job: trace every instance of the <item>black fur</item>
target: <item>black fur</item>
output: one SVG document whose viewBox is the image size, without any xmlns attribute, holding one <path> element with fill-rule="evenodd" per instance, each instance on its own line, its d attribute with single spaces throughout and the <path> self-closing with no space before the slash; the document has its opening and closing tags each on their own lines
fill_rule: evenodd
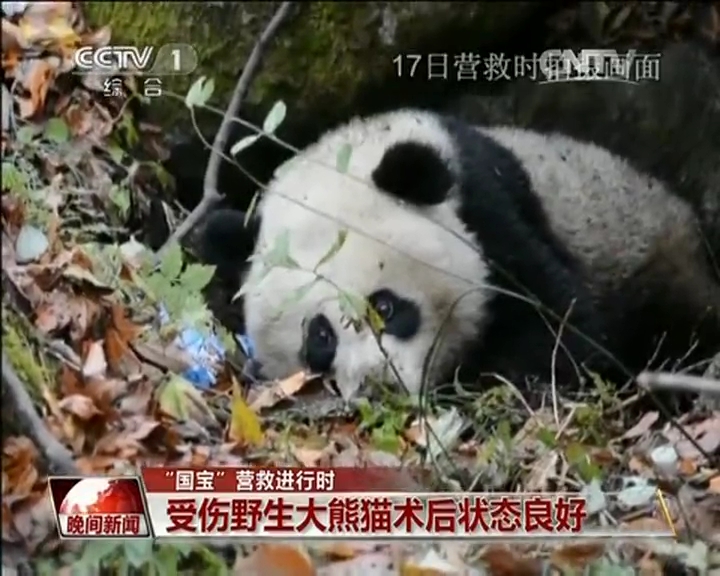
<svg viewBox="0 0 720 576">
<path fill-rule="evenodd" d="M 448 166 L 432 147 L 418 142 L 406 141 L 394 145 L 386 151 L 380 163 L 372 173 L 373 182 L 379 188 L 401 200 L 410 202 L 417 205 L 434 205 L 442 202 L 453 183 L 453 177 Z"/>
<path fill-rule="evenodd" d="M 238 269 L 243 268 L 246 260 L 252 253 L 256 241 L 260 223 L 258 218 L 251 218 L 246 227 L 245 220 L 245 213 L 234 209 L 221 208 L 211 213 L 202 225 L 198 248 L 198 255 L 200 259 L 208 264 L 217 266 L 219 273 L 225 275 L 225 273 L 237 276 Z"/>
<path fill-rule="evenodd" d="M 534 375 L 547 381 L 551 376 L 551 361 L 561 320 L 568 314 L 567 323 L 587 337 L 603 345 L 606 335 L 602 317 L 595 308 L 578 264 L 552 232 L 540 203 L 521 164 L 510 151 L 468 126 L 450 118 L 445 118 L 445 126 L 456 140 L 461 172 L 458 194 L 461 201 L 460 216 L 474 234 L 492 268 L 491 285 L 540 302 L 552 312 L 497 291 L 489 303 L 490 321 L 477 348 L 467 355 L 474 363 L 464 366 L 463 377 L 475 377 L 483 371 L 499 372 L 510 378 Z M 389 149 L 373 174 L 374 182 L 378 187 L 411 204 L 421 206 L 443 202 L 453 182 L 449 168 L 435 150 L 422 144 L 404 142 Z M 566 325 L 561 340 L 568 351 L 558 350 L 555 374 L 559 380 L 572 381 L 577 371 L 571 359 L 589 362 L 596 348 Z"/>
</svg>

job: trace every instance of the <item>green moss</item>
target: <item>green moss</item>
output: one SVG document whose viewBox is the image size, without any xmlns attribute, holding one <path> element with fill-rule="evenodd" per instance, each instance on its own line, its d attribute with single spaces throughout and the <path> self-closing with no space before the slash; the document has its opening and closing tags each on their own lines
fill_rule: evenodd
<svg viewBox="0 0 720 576">
<path fill-rule="evenodd" d="M 523 2 L 472 3 L 314 2 L 297 5 L 297 12 L 285 22 L 266 51 L 262 69 L 255 79 L 248 100 L 248 111 L 259 105 L 264 109 L 278 99 L 284 100 L 295 115 L 310 117 L 325 113 L 342 114 L 352 110 L 362 90 L 375 84 L 392 94 L 393 88 L 384 84 L 393 77 L 392 58 L 403 51 L 427 52 L 430 45 L 479 49 L 503 35 L 532 10 Z M 88 2 L 87 7 L 88 18 L 93 27 L 110 24 L 115 42 L 160 46 L 170 42 L 185 42 L 194 46 L 199 56 L 199 66 L 191 76 L 163 79 L 165 89 L 182 96 L 199 75 L 214 78 L 216 88 L 211 103 L 222 109 L 230 98 L 239 74 L 256 40 L 276 10 L 277 3 L 251 2 L 234 3 L 136 2 Z M 159 98 L 154 105 L 160 122 L 168 127 L 177 123 L 189 125 L 189 114 L 181 102 Z M 387 44 L 380 38 L 386 9 L 397 25 L 394 42 Z M 220 122 L 218 114 L 203 112 L 197 117 L 203 128 Z"/>
<path fill-rule="evenodd" d="M 18 376 L 28 387 L 28 391 L 35 400 L 40 400 L 43 388 L 50 383 L 50 375 L 43 361 L 35 353 L 34 349 L 24 331 L 27 327 L 20 317 L 3 307 L 3 340 L 4 350 Z"/>
</svg>

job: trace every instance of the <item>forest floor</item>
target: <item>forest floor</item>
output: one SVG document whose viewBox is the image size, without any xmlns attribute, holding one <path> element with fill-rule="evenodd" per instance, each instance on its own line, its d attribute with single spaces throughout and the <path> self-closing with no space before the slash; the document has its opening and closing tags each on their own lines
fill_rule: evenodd
<svg viewBox="0 0 720 576">
<path fill-rule="evenodd" d="M 527 576 L 556 572 L 607 575 L 720 574 L 720 412 L 702 404 L 672 417 L 652 405 L 640 387 L 622 395 L 599 379 L 580 400 L 549 392 L 545 408 L 533 409 L 510 382 L 478 396 L 453 391 L 454 407 L 435 395 L 422 412 L 403 398 L 385 391 L 382 402 L 361 404 L 351 413 L 335 409 L 335 401 L 304 404 L 302 397 L 314 383 L 300 373 L 278 382 L 248 384 L 239 368 L 237 342 L 214 320 L 202 296 L 214 269 L 196 262 L 175 243 L 158 258 L 143 243 L 148 228 L 169 230 L 186 216 L 167 192 L 172 182 L 161 166 L 167 155 L 159 128 L 136 121 L 131 103 L 139 98 L 134 78 L 124 77 L 117 96 L 108 96 L 102 78 L 72 74 L 77 46 L 107 44 L 108 30 L 88 31 L 72 2 L 39 3 L 3 20 L 2 169 L 3 390 L 2 523 L 3 574 L 23 574 L 30 566 L 38 574 L 158 573 L 337 575 L 351 573 L 420 575 L 475 574 Z M 588 502 L 591 523 L 642 531 L 672 532 L 675 537 L 509 545 L 464 543 L 390 544 L 299 542 L 248 546 L 235 543 L 76 542 L 59 539 L 48 491 L 48 475 L 121 475 L 136 473 L 141 466 L 240 466 L 257 465 L 310 467 L 359 466 L 429 467 L 433 475 L 423 489 L 458 491 L 481 485 L 484 491 L 579 492 Z M 206 346 L 202 357 L 178 338 L 190 330 L 215 347 Z M 398 491 L 419 481 L 408 473 L 407 485 L 386 487 Z M 41 50 L 54 56 L 34 57 Z"/>
</svg>

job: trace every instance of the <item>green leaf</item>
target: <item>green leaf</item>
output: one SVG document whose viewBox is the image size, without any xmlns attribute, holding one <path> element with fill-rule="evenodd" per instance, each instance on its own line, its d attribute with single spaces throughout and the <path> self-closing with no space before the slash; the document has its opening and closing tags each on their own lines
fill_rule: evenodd
<svg viewBox="0 0 720 576">
<path fill-rule="evenodd" d="M 365 299 L 346 292 L 341 291 L 339 294 L 339 303 L 342 314 L 351 319 L 357 320 L 361 319 L 365 316 L 367 307 Z"/>
<path fill-rule="evenodd" d="M 97 568 L 101 563 L 114 555 L 120 548 L 123 542 L 113 541 L 105 541 L 98 540 L 87 542 L 84 546 L 80 562 L 89 568 L 92 567 Z"/>
<path fill-rule="evenodd" d="M 137 539 L 125 541 L 123 544 L 125 558 L 126 558 L 129 565 L 135 568 L 139 568 L 149 562 L 153 557 L 153 540 Z"/>
<path fill-rule="evenodd" d="M 557 446 L 557 442 L 555 438 L 555 434 L 549 429 L 544 427 L 537 431 L 537 439 L 541 441 L 546 447 L 550 448 L 554 448 Z"/>
<path fill-rule="evenodd" d="M 299 287 L 292 292 L 283 300 L 275 314 L 275 318 L 279 317 L 291 305 L 300 301 L 306 296 L 317 281 L 317 277 L 311 281 Z"/>
<path fill-rule="evenodd" d="M 339 171 L 343 173 L 346 173 L 348 169 L 352 151 L 352 146 L 348 143 L 344 143 L 339 150 L 337 155 L 336 166 Z"/>
<path fill-rule="evenodd" d="M 201 424 L 209 422 L 217 423 L 213 413 L 208 406 L 201 392 L 196 389 L 189 381 L 178 375 L 172 375 L 169 380 L 162 384 L 158 396 L 158 404 L 162 411 L 180 420 L 192 419 Z"/>
<path fill-rule="evenodd" d="M 233 145 L 230 150 L 230 154 L 233 156 L 237 155 L 240 152 L 250 146 L 260 138 L 261 134 L 254 134 L 245 137 L 240 140 Z"/>
<path fill-rule="evenodd" d="M 188 291 L 199 292 L 209 284 L 214 274 L 216 266 L 212 266 L 194 263 L 187 266 L 185 270 L 181 275 L 179 279 L 179 284 Z"/>
<path fill-rule="evenodd" d="M 70 131 L 68 126 L 64 120 L 60 118 L 52 118 L 45 124 L 44 137 L 49 140 L 56 143 L 64 143 L 68 141 L 70 137 Z"/>
<path fill-rule="evenodd" d="M 276 238 L 273 246 L 267 254 L 262 259 L 267 266 L 274 267 L 299 268 L 298 264 L 290 255 L 290 240 L 289 231 L 283 230 Z"/>
<path fill-rule="evenodd" d="M 19 128 L 16 133 L 15 137 L 17 142 L 21 144 L 28 144 L 40 133 L 41 129 L 38 125 L 26 125 Z"/>
<path fill-rule="evenodd" d="M 313 270 L 315 271 L 337 254 L 337 252 L 341 249 L 345 242 L 348 234 L 347 230 L 343 229 L 339 231 L 336 239 L 328 251 L 318 262 L 315 266 Z"/>
<path fill-rule="evenodd" d="M 257 190 L 253 197 L 251 200 L 250 204 L 245 214 L 243 225 L 247 227 L 250 220 L 256 208 L 257 203 L 261 197 L 261 190 Z"/>
<path fill-rule="evenodd" d="M 116 164 L 121 165 L 123 158 L 125 154 L 124 150 L 115 144 L 112 144 L 107 147 L 106 151 L 111 158 Z"/>
<path fill-rule="evenodd" d="M 385 328 L 385 324 L 382 318 L 375 309 L 371 306 L 367 306 L 367 312 L 368 322 L 372 330 L 377 334 L 382 333 Z"/>
<path fill-rule="evenodd" d="M 212 95 L 214 88 L 214 81 L 212 78 L 208 79 L 204 76 L 197 79 L 190 88 L 185 98 L 185 104 L 189 109 L 206 104 Z"/>
<path fill-rule="evenodd" d="M 161 262 L 160 273 L 162 277 L 169 281 L 176 279 L 179 275 L 182 269 L 183 259 L 182 249 L 179 243 L 176 242 L 168 248 L 167 252 L 164 254 Z"/>
<path fill-rule="evenodd" d="M 263 131 L 270 134 L 273 134 L 277 128 L 282 122 L 286 115 L 286 106 L 283 101 L 275 101 L 275 103 L 263 122 Z"/>
</svg>

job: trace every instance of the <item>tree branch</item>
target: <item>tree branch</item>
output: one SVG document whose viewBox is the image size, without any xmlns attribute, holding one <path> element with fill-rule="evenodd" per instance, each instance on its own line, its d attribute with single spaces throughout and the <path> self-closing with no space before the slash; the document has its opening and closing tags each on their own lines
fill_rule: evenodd
<svg viewBox="0 0 720 576">
<path fill-rule="evenodd" d="M 47 460 L 51 473 L 69 475 L 76 475 L 80 472 L 74 462 L 74 458 L 71 452 L 54 437 L 36 411 L 33 402 L 28 393 L 25 384 L 20 380 L 5 353 L 2 352 L 2 370 L 3 392 L 8 395 L 10 404 L 19 420 L 19 423 Z"/>
<path fill-rule="evenodd" d="M 662 373 L 642 372 L 636 379 L 637 383 L 643 388 L 656 390 L 663 389 L 672 389 L 701 394 L 720 396 L 720 381 L 712 378 L 670 373 Z"/>
<path fill-rule="evenodd" d="M 162 255 L 173 242 L 179 242 L 223 197 L 217 188 L 218 175 L 223 153 L 226 148 L 232 122 L 232 117 L 236 115 L 249 89 L 261 62 L 268 44 L 288 14 L 294 2 L 283 2 L 280 6 L 260 36 L 252 51 L 236 85 L 233 95 L 224 115 L 222 122 L 214 140 L 204 178 L 203 195 L 199 203 L 171 235 L 159 250 L 157 255 Z"/>
</svg>

